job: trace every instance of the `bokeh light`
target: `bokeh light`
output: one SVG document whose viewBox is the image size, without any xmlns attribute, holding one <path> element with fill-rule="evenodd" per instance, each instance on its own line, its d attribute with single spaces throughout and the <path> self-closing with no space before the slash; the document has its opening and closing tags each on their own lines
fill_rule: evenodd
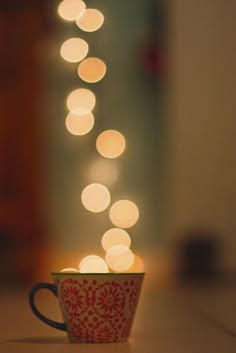
<svg viewBox="0 0 236 353">
<path fill-rule="evenodd" d="M 91 184 L 84 188 L 82 192 L 81 199 L 83 204 L 86 209 L 90 211 L 95 213 L 104 211 L 109 205 L 111 200 L 110 193 L 107 188 L 103 185 L 98 183 L 93 183 L 95 184 Z"/>
<path fill-rule="evenodd" d="M 91 256 L 86 257 L 86 259 L 83 259 L 80 264 L 79 267 L 81 273 L 105 273 L 109 272 L 108 266 L 107 265 L 105 261 L 100 257 L 91 255 Z"/>
<path fill-rule="evenodd" d="M 144 265 L 143 261 L 138 255 L 134 254 L 134 260 L 133 264 L 126 272 L 138 273 L 143 272 L 144 272 Z"/>
<path fill-rule="evenodd" d="M 105 258 L 106 262 L 110 269 L 111 269 L 116 272 L 121 272 L 126 271 L 133 265 L 134 259 L 134 255 L 132 251 L 127 247 L 120 245 L 116 246 L 114 246 L 108 250 L 108 251 Z"/>
<path fill-rule="evenodd" d="M 131 240 L 129 235 L 125 230 L 118 228 L 113 228 L 105 232 L 105 233 L 102 238 L 102 245 L 105 251 L 109 251 L 109 249 L 113 247 L 118 245 L 122 245 L 129 248 L 131 244 Z"/>
<path fill-rule="evenodd" d="M 75 63 L 80 61 L 84 59 L 88 53 L 89 47 L 86 41 L 80 38 L 70 38 L 63 43 L 60 50 L 60 53 L 63 59 L 69 62 Z"/>
<path fill-rule="evenodd" d="M 80 262 L 79 265 L 79 272 L 81 269 L 85 264 L 88 260 L 95 259 L 100 259 L 101 257 L 97 255 L 92 254 L 92 255 L 85 256 Z"/>
<path fill-rule="evenodd" d="M 119 132 L 115 130 L 106 130 L 99 135 L 96 142 L 96 146 L 98 151 L 103 157 L 110 158 L 115 158 L 121 155 L 125 149 L 126 144 L 124 136 Z"/>
<path fill-rule="evenodd" d="M 85 115 L 92 111 L 96 103 L 96 98 L 93 92 L 88 89 L 83 88 L 79 88 L 71 92 L 68 97 L 66 103 L 69 110 L 74 113 L 78 115 Z"/>
<path fill-rule="evenodd" d="M 76 21 L 77 26 L 84 31 L 89 32 L 93 32 L 97 30 L 103 25 L 104 21 L 104 17 L 102 13 L 99 10 L 95 9 L 86 9 L 83 13 L 83 15 L 77 18 Z"/>
<path fill-rule="evenodd" d="M 74 135 L 81 136 L 86 134 L 89 132 L 90 132 L 94 125 L 94 117 L 92 113 L 91 112 L 88 114 L 81 116 L 75 114 L 71 112 L 67 115 L 66 120 L 65 122 L 66 126 L 66 127 L 69 132 Z"/>
<path fill-rule="evenodd" d="M 123 228 L 128 228 L 134 225 L 137 221 L 139 217 L 139 211 L 137 206 L 132 202 L 128 200 L 120 200 L 116 202 L 112 205 L 112 206 L 109 213 L 111 221 L 116 227 Z"/>
<path fill-rule="evenodd" d="M 64 19 L 68 21 L 75 21 L 77 17 L 79 17 L 84 11 L 86 7 L 85 3 L 81 0 L 65 0 L 61 2 L 58 7 L 58 14 Z"/>
<path fill-rule="evenodd" d="M 59 272 L 66 273 L 76 273 L 77 272 L 78 274 L 79 271 L 77 269 L 73 268 L 66 268 L 62 270 Z"/>
<path fill-rule="evenodd" d="M 93 83 L 100 81 L 105 75 L 106 73 L 106 65 L 101 59 L 93 57 L 89 57 L 91 58 L 87 58 L 80 63 L 78 67 L 78 74 L 81 79 L 86 82 Z"/>
<path fill-rule="evenodd" d="M 96 179 L 96 182 L 104 184 L 108 186 L 110 186 L 114 184 L 118 179 L 119 175 L 119 171 L 118 166 L 114 163 L 116 162 L 112 161 L 106 159 L 100 158 L 96 158 L 90 165 L 88 171 L 88 178 L 90 182 L 94 182 Z"/>
</svg>

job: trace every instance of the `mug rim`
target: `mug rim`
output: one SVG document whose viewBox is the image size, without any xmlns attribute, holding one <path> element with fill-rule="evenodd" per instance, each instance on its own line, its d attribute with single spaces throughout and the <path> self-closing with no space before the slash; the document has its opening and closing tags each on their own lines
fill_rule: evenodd
<svg viewBox="0 0 236 353">
<path fill-rule="evenodd" d="M 81 276 L 87 276 L 100 275 L 111 276 L 111 275 L 115 276 L 120 275 L 124 276 L 137 275 L 143 275 L 147 274 L 144 272 L 131 272 L 125 273 L 119 272 L 115 273 L 111 272 L 105 273 L 89 273 L 71 272 L 51 272 L 51 275 L 60 275 L 64 276 L 69 275 L 76 276 L 80 275 Z"/>
</svg>

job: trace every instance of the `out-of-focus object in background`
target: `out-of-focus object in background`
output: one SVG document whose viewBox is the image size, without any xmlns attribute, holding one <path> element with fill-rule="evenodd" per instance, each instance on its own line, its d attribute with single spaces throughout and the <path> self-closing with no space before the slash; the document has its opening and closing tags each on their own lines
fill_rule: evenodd
<svg viewBox="0 0 236 353">
<path fill-rule="evenodd" d="M 44 123 L 39 111 L 39 100 L 41 83 L 40 64 L 37 54 L 39 42 L 43 38 L 45 27 L 45 20 L 43 6 L 44 1 L 15 1 L 3 0 L 0 4 L 0 31 L 1 35 L 0 46 L 0 168 L 0 260 L 1 267 L 0 274 L 0 284 L 5 287 L 17 285 L 22 287 L 38 275 L 42 268 L 43 262 L 45 227 L 42 208 L 43 200 L 43 175 L 42 171 L 43 155 L 42 149 L 43 143 Z"/>
<path fill-rule="evenodd" d="M 197 227 L 185 231 L 180 238 L 181 240 L 178 242 L 176 252 L 177 250 L 177 260 L 178 276 L 181 280 L 185 282 L 202 281 L 209 281 L 218 278 L 219 274 L 220 256 L 218 237 L 217 233 L 210 229 L 202 227 Z"/>
<path fill-rule="evenodd" d="M 129 228 L 133 226 L 138 220 L 139 216 L 139 211 L 137 206 L 132 202 L 128 200 L 119 200 L 112 205 L 109 215 L 112 222 L 116 227 L 121 228 Z"/>
<path fill-rule="evenodd" d="M 78 273 L 79 271 L 77 269 L 73 268 L 65 268 L 59 272 L 66 273 Z"/>
<path fill-rule="evenodd" d="M 65 121 L 66 127 L 69 132 L 74 135 L 81 136 L 86 134 L 90 132 L 92 129 L 94 125 L 94 117 L 92 113 L 91 112 L 85 115 L 81 115 L 73 114 L 71 111 L 67 116 Z"/>
<path fill-rule="evenodd" d="M 79 89 L 74 90 L 68 95 L 66 105 L 67 103 L 67 108 L 73 113 L 79 115 L 84 115 L 89 113 L 94 109 L 96 102 L 96 98 L 94 94 L 91 90 L 83 88 L 79 88 Z"/>
<path fill-rule="evenodd" d="M 64 42 L 61 47 L 60 52 L 61 55 L 63 59 L 69 62 L 74 63 L 78 62 L 84 59 L 88 53 L 89 49 L 89 47 L 86 41 L 80 38 L 70 38 Z"/>
<path fill-rule="evenodd" d="M 81 200 L 83 204 L 86 209 L 92 212 L 97 213 L 104 211 L 109 205 L 111 200 L 110 192 L 109 191 L 104 185 L 97 183 L 87 185 L 82 192 L 81 196 Z"/>
<path fill-rule="evenodd" d="M 82 259 L 79 265 L 79 269 L 81 273 L 105 273 L 109 272 L 109 270 L 106 263 L 103 258 L 100 257 L 96 255 L 89 255 Z"/>
<path fill-rule="evenodd" d="M 82 30 L 86 32 L 93 32 L 97 30 L 103 25 L 104 21 L 104 17 L 102 13 L 99 10 L 95 9 L 87 9 L 83 12 L 82 16 L 77 17 L 76 22 L 77 26 Z"/>
<path fill-rule="evenodd" d="M 100 81 L 105 76 L 106 72 L 106 65 L 101 59 L 93 57 L 89 57 L 91 58 L 87 58 L 80 63 L 78 67 L 78 74 L 81 79 L 86 82 L 93 83 Z"/>
<path fill-rule="evenodd" d="M 75 21 L 77 17 L 79 17 L 84 11 L 86 7 L 85 3 L 83 1 L 79 0 L 65 0 L 61 2 L 58 7 L 58 13 L 64 20 L 69 21 Z"/>
<path fill-rule="evenodd" d="M 145 74 L 148 77 L 157 81 L 161 81 L 165 78 L 166 70 L 166 61 L 165 48 L 166 38 L 165 40 L 166 31 L 163 24 L 163 17 L 164 19 L 163 13 L 164 9 L 163 2 L 164 1 L 153 0 L 149 1 L 150 13 L 149 29 L 148 29 L 145 37 L 142 43 L 140 53 L 140 61 L 141 69 Z"/>
<path fill-rule="evenodd" d="M 98 151 L 103 157 L 108 158 L 116 158 L 120 156 L 124 151 L 126 146 L 126 142 L 124 136 L 119 132 L 115 130 L 106 130 L 101 133 L 98 137 L 96 143 L 96 147 Z"/>
</svg>

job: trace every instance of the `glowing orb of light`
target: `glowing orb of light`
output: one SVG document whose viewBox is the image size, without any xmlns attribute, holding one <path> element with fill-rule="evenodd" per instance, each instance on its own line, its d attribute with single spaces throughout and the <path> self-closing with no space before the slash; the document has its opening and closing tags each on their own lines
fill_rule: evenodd
<svg viewBox="0 0 236 353">
<path fill-rule="evenodd" d="M 59 272 L 66 273 L 76 273 L 77 272 L 78 274 L 79 271 L 77 269 L 73 268 L 66 268 L 62 270 Z"/>
<path fill-rule="evenodd" d="M 109 272 L 109 270 L 107 265 L 105 261 L 100 257 L 92 255 L 90 255 L 83 259 L 80 264 L 79 267 L 81 273 L 105 273 Z"/>
<path fill-rule="evenodd" d="M 111 248 L 110 248 L 106 254 L 105 260 L 110 269 L 111 269 L 116 272 L 121 272 L 126 271 L 133 265 L 134 259 L 134 255 L 132 251 L 127 247 L 122 245 L 118 245 Z"/>
<path fill-rule="evenodd" d="M 106 65 L 101 59 L 93 57 L 89 57 L 91 58 L 87 58 L 80 63 L 78 67 L 78 74 L 81 79 L 86 82 L 93 83 L 100 81 L 105 75 L 106 73 Z"/>
<path fill-rule="evenodd" d="M 104 21 L 104 17 L 102 13 L 99 10 L 95 9 L 86 9 L 83 13 L 83 15 L 77 18 L 76 21 L 77 26 L 84 31 L 89 32 L 93 32 L 97 30 L 103 25 Z"/>
<path fill-rule="evenodd" d="M 98 151 L 103 157 L 110 158 L 115 158 L 121 155 L 125 149 L 126 144 L 124 136 L 119 132 L 115 130 L 106 130 L 101 133 L 98 137 L 96 141 L 96 147 Z"/>
<path fill-rule="evenodd" d="M 67 103 L 67 108 L 72 112 L 78 115 L 85 115 L 92 111 L 96 103 L 96 98 L 93 92 L 88 89 L 83 88 L 79 88 L 71 92 L 68 97 L 67 100 L 66 105 Z"/>
<path fill-rule="evenodd" d="M 89 132 L 90 132 L 94 125 L 94 117 L 92 113 L 91 112 L 88 114 L 80 116 L 70 112 L 67 116 L 65 121 L 66 127 L 69 132 L 74 135 L 81 136 L 86 134 Z"/>
<path fill-rule="evenodd" d="M 135 272 L 139 273 L 137 272 L 143 272 L 144 270 L 144 264 L 142 260 L 138 255 L 134 254 L 134 260 L 133 265 L 126 271 L 128 272 L 137 273 Z"/>
<path fill-rule="evenodd" d="M 65 0 L 61 2 L 58 7 L 58 14 L 64 19 L 68 21 L 74 21 L 79 16 L 83 13 L 86 7 L 85 3 L 81 0 Z"/>
<path fill-rule="evenodd" d="M 137 206 L 132 202 L 128 200 L 119 200 L 113 204 L 110 210 L 109 215 L 112 222 L 116 227 L 123 228 L 128 228 L 134 225 L 137 221 L 139 217 L 139 211 Z"/>
<path fill-rule="evenodd" d="M 118 228 L 113 228 L 105 232 L 105 233 L 102 238 L 102 245 L 105 251 L 109 251 L 109 249 L 113 247 L 118 245 L 122 245 L 128 248 L 129 248 L 131 244 L 131 240 L 129 235 L 125 230 Z"/>
<path fill-rule="evenodd" d="M 93 260 L 96 259 L 101 259 L 101 257 L 97 255 L 91 254 L 93 255 L 89 255 L 85 257 L 80 261 L 79 266 L 79 270 L 81 270 L 81 269 L 85 264 L 87 261 L 93 259 Z"/>
<path fill-rule="evenodd" d="M 109 206 L 111 198 L 110 193 L 107 188 L 103 185 L 101 184 L 95 183 L 87 186 L 86 186 L 82 192 L 81 199 L 83 204 L 86 209 L 92 212 L 98 213 L 103 211 Z"/>
<path fill-rule="evenodd" d="M 98 158 L 93 161 L 89 167 L 88 171 L 88 175 L 89 179 L 91 182 L 95 180 L 99 183 L 101 183 L 110 186 L 112 185 L 118 180 L 119 172 L 118 166 L 113 163 L 115 162 L 106 159 Z"/>
<path fill-rule="evenodd" d="M 88 53 L 89 47 L 86 41 L 82 39 L 78 38 L 70 38 L 63 43 L 60 50 L 60 53 L 63 59 L 69 62 L 75 63 L 80 61 L 84 59 Z"/>
</svg>

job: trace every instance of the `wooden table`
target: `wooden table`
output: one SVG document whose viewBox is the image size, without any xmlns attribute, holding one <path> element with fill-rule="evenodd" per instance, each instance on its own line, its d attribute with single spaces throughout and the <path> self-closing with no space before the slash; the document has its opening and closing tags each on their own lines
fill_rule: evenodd
<svg viewBox="0 0 236 353">
<path fill-rule="evenodd" d="M 105 344 L 71 344 L 67 342 L 66 335 L 47 326 L 37 319 L 30 310 L 27 299 L 27 293 L 19 292 L 1 293 L 0 308 L 1 317 L 0 330 L 0 353 L 48 353 L 68 353 L 72 352 L 89 353 L 185 353 L 236 353 L 236 287 L 223 287 L 217 286 L 205 288 L 178 288 L 155 289 L 146 282 L 145 282 L 129 343 Z M 37 298 L 37 305 L 50 318 L 61 321 L 57 300 L 46 291 L 41 291 Z"/>
</svg>

